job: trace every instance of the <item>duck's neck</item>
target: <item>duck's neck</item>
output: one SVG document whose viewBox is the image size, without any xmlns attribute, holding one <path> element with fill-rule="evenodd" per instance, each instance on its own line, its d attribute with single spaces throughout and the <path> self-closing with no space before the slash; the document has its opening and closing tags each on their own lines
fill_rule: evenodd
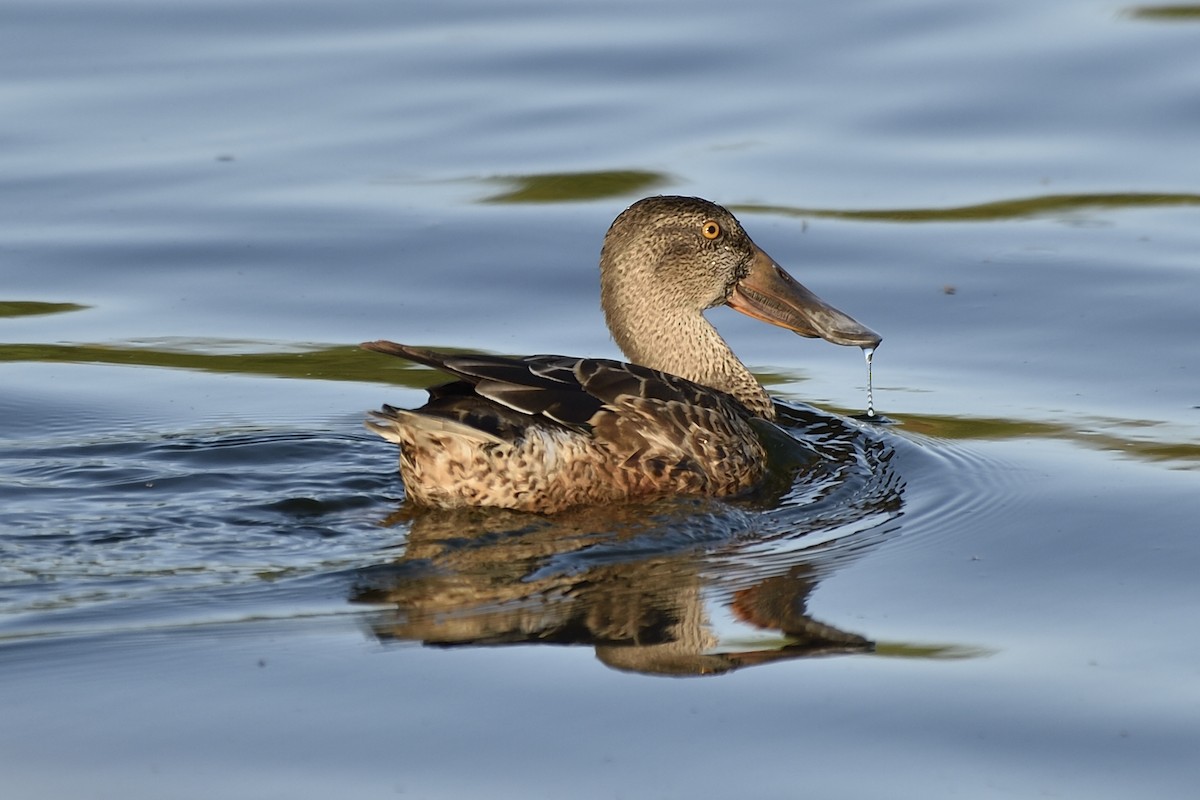
<svg viewBox="0 0 1200 800">
<path fill-rule="evenodd" d="M 768 419 L 775 419 L 774 407 L 768 394 L 707 319 L 699 313 L 637 313 L 636 309 L 647 308 L 643 297 L 640 303 L 605 303 L 606 318 L 614 339 L 628 359 L 634 363 L 674 375 L 731 394 L 756 415 Z"/>
</svg>

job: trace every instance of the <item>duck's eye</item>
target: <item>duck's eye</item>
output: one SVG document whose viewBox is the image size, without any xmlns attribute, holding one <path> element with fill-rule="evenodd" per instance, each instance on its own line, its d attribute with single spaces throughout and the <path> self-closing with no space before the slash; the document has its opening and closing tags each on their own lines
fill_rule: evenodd
<svg viewBox="0 0 1200 800">
<path fill-rule="evenodd" d="M 702 224 L 701 229 L 702 235 L 707 239 L 712 240 L 718 238 L 721 234 L 721 226 L 715 221 L 709 220 Z"/>
</svg>

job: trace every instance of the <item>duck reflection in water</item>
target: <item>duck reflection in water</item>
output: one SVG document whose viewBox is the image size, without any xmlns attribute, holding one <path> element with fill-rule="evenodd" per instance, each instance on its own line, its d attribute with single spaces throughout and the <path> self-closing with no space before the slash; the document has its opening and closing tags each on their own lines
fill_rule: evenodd
<svg viewBox="0 0 1200 800">
<path fill-rule="evenodd" d="M 366 616 L 372 633 L 382 641 L 417 641 L 433 646 L 532 644 L 591 645 L 601 661 L 612 668 L 662 675 L 713 675 L 750 665 L 811 656 L 871 652 L 875 646 L 868 638 L 818 621 L 808 613 L 807 602 L 817 583 L 888 535 L 901 509 L 903 484 L 892 468 L 892 449 L 852 423 L 815 411 L 779 406 L 787 428 L 795 433 L 790 473 L 757 497 L 732 502 L 706 498 L 668 498 L 647 503 L 572 509 L 550 516 L 493 509 L 428 510 L 404 504 L 388 523 L 410 526 L 401 557 L 360 572 L 351 599 L 380 607 Z"/>
</svg>

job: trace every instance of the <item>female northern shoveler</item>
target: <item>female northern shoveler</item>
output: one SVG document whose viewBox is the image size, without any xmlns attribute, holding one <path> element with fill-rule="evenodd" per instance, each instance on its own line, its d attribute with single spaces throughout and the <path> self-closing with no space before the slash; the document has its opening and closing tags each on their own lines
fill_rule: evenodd
<svg viewBox="0 0 1200 800">
<path fill-rule="evenodd" d="M 815 296 L 752 242 L 732 213 L 706 200 L 683 197 L 651 197 L 635 203 L 615 219 L 606 236 L 600 256 L 601 302 L 613 338 L 631 362 L 546 355 L 515 358 L 486 355 L 444 354 L 385 341 L 364 343 L 364 348 L 420 362 L 460 379 L 429 390 L 428 404 L 412 411 L 385 406 L 366 424 L 381 436 L 400 445 L 399 469 L 410 500 L 433 507 L 491 506 L 546 513 L 581 504 L 609 503 L 670 494 L 728 496 L 752 488 L 765 475 L 765 449 L 751 421 L 774 419 L 775 410 L 767 393 L 701 312 L 721 304 L 808 337 L 820 337 L 837 344 L 876 347 L 881 337 Z"/>
</svg>

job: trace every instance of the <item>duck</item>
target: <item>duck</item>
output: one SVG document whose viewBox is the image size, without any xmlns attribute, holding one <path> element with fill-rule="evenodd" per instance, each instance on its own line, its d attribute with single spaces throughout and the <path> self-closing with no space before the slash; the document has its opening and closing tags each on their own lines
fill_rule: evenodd
<svg viewBox="0 0 1200 800">
<path fill-rule="evenodd" d="M 426 405 L 411 410 L 389 406 L 369 413 L 368 428 L 399 447 L 399 472 L 408 501 L 421 508 L 494 507 L 546 515 L 581 506 L 643 502 L 667 496 L 733 497 L 746 494 L 763 481 L 768 469 L 764 425 L 771 425 L 777 415 L 771 397 L 703 313 L 721 305 L 803 336 L 848 346 L 877 348 L 882 337 L 800 284 L 751 239 L 735 216 L 723 206 L 698 197 L 656 196 L 639 200 L 620 213 L 607 231 L 600 253 L 600 301 L 610 333 L 628 361 L 555 355 L 515 357 L 478 353 L 450 353 L 383 340 L 362 343 L 362 348 L 423 364 L 454 378 L 429 390 Z"/>
</svg>

